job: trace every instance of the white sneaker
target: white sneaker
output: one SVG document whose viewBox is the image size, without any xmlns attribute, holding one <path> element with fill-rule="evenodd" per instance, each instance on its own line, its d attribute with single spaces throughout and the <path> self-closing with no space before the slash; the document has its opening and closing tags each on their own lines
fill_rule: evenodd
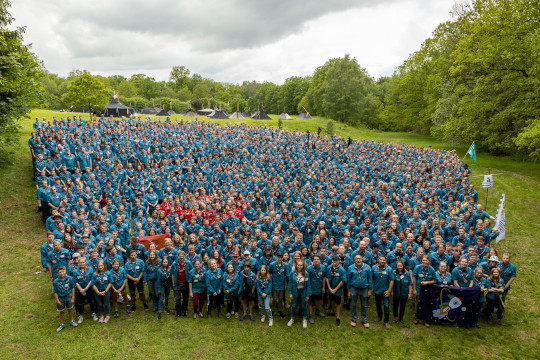
<svg viewBox="0 0 540 360">
<path fill-rule="evenodd" d="M 231 313 L 229 312 L 226 313 L 226 317 L 228 320 L 231 316 Z"/>
<path fill-rule="evenodd" d="M 285 302 L 285 308 L 288 309 L 290 308 L 290 306 L 288 302 Z"/>
<path fill-rule="evenodd" d="M 307 328 L 307 321 L 305 318 L 303 321 L 303 328 Z"/>
<path fill-rule="evenodd" d="M 267 316 L 263 315 L 261 317 L 261 322 L 265 322 L 266 317 Z"/>
<path fill-rule="evenodd" d="M 287 324 L 288 327 L 291 327 L 293 325 L 294 321 L 294 320 L 292 317 Z"/>
<path fill-rule="evenodd" d="M 124 299 L 122 295 L 120 294 L 118 294 L 117 301 L 119 303 L 124 303 Z"/>
<path fill-rule="evenodd" d="M 97 313 L 92 313 L 92 317 L 93 321 L 97 321 L 98 319 L 97 315 L 95 314 Z"/>
<path fill-rule="evenodd" d="M 273 325 L 273 319 L 269 319 L 269 327 L 272 327 Z"/>
<path fill-rule="evenodd" d="M 234 313 L 235 318 L 239 318 L 239 313 L 237 312 Z"/>
<path fill-rule="evenodd" d="M 84 320 L 83 315 L 79 315 L 78 320 L 78 324 L 81 324 L 83 321 Z"/>
<path fill-rule="evenodd" d="M 128 302 L 131 302 L 131 297 L 128 293 L 127 295 L 127 298 Z"/>
</svg>

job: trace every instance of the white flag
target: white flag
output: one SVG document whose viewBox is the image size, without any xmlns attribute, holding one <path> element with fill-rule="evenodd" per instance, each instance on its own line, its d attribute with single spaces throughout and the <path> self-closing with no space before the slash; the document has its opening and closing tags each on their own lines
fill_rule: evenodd
<svg viewBox="0 0 540 360">
<path fill-rule="evenodd" d="M 499 233 L 496 239 L 496 243 L 505 238 L 505 194 L 502 194 L 502 199 L 501 199 L 497 214 L 495 227 L 499 229 Z"/>
</svg>

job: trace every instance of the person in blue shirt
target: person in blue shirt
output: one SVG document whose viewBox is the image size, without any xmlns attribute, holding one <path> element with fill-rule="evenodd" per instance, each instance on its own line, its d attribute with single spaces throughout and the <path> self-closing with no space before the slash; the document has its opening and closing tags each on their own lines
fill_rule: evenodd
<svg viewBox="0 0 540 360">
<path fill-rule="evenodd" d="M 206 285 L 209 301 L 207 312 L 207 317 L 210 318 L 212 309 L 215 307 L 217 310 L 218 317 L 221 318 L 222 317 L 221 310 L 223 306 L 224 298 L 222 286 L 222 281 L 223 273 L 222 269 L 218 267 L 216 259 L 209 259 L 209 265 L 210 269 L 206 273 Z"/>
<path fill-rule="evenodd" d="M 41 259 L 41 263 L 43 271 L 44 272 L 45 272 L 49 271 L 48 260 L 48 256 L 49 252 L 53 251 L 54 248 L 53 243 L 54 239 L 54 235 L 52 232 L 48 232 L 47 235 L 47 241 L 42 245 L 40 249 Z"/>
<path fill-rule="evenodd" d="M 243 265 L 243 271 L 239 272 L 238 283 L 239 291 L 243 301 L 243 313 L 240 317 L 239 321 L 243 321 L 248 314 L 247 313 L 246 309 L 249 310 L 249 317 L 252 322 L 254 319 L 252 312 L 254 293 L 256 289 L 256 276 L 252 270 L 252 263 L 248 260 L 244 260 Z"/>
<path fill-rule="evenodd" d="M 93 275 L 92 282 L 92 287 L 94 291 L 94 295 L 98 313 L 99 317 L 98 323 L 107 323 L 110 318 L 110 289 L 112 285 L 110 275 L 103 260 L 99 260 L 96 271 Z"/>
<path fill-rule="evenodd" d="M 201 261 L 197 259 L 193 263 L 194 268 L 190 271 L 188 279 L 190 295 L 193 301 L 193 319 L 196 319 L 198 317 L 203 318 L 203 314 L 202 312 L 205 301 L 206 295 L 206 275 L 203 268 Z"/>
<path fill-rule="evenodd" d="M 427 285 L 436 283 L 436 278 L 435 271 L 430 265 L 430 257 L 427 255 L 423 255 L 421 264 L 416 265 L 413 271 L 412 277 L 413 283 L 413 294 L 415 297 L 415 315 L 418 309 L 420 289 L 421 285 Z M 431 327 L 428 321 L 422 321 L 426 327 Z M 413 321 L 414 324 L 418 324 L 420 320 L 416 318 Z"/>
<path fill-rule="evenodd" d="M 57 307 L 59 314 L 60 324 L 56 331 L 59 332 L 65 328 L 64 321 L 64 312 L 67 307 L 70 323 L 71 327 L 76 327 L 78 323 L 74 320 L 73 311 L 74 303 L 75 299 L 74 295 L 75 287 L 75 283 L 72 277 L 67 276 L 67 270 L 65 266 L 62 265 L 57 268 L 58 276 L 53 282 L 53 291 Z"/>
<path fill-rule="evenodd" d="M 145 267 L 144 263 L 142 259 L 138 258 L 138 254 L 137 250 L 131 250 L 129 254 L 129 258 L 126 262 L 124 267 L 128 280 L 128 288 L 130 292 L 131 303 L 127 308 L 127 312 L 130 313 L 136 310 L 136 291 L 137 291 L 145 309 L 148 308 L 146 299 L 144 291 L 144 283 L 143 276 L 144 278 Z"/>
<path fill-rule="evenodd" d="M 452 281 L 454 286 L 459 287 L 472 287 L 473 272 L 471 270 L 468 266 L 468 262 L 467 258 L 463 257 L 460 260 L 459 266 L 455 268 L 452 272 Z"/>
<path fill-rule="evenodd" d="M 480 289 L 481 292 L 479 301 L 480 303 L 480 309 L 486 301 L 485 296 L 486 286 L 486 282 L 489 282 L 489 279 L 484 277 L 483 275 L 485 270 L 481 267 L 477 267 L 474 271 L 473 284 L 472 286 Z M 475 327 L 480 328 L 478 321 L 477 321 L 475 325 Z"/>
<path fill-rule="evenodd" d="M 120 296 L 127 302 L 127 292 L 126 294 L 127 276 L 125 270 L 121 265 L 122 261 L 117 258 L 113 260 L 111 270 L 109 271 L 111 280 L 111 294 L 112 302 L 114 310 L 114 317 L 117 318 L 119 317 L 118 300 Z"/>
<path fill-rule="evenodd" d="M 389 298 L 393 288 L 394 282 L 394 272 L 391 267 L 386 264 L 386 255 L 381 255 L 378 260 L 378 264 L 372 267 L 373 285 L 373 291 L 375 295 L 377 314 L 377 318 L 374 322 L 378 322 L 382 319 L 383 311 L 382 307 L 384 307 L 384 323 L 386 328 L 390 329 L 389 318 Z"/>
<path fill-rule="evenodd" d="M 223 284 L 222 284 L 225 300 L 227 303 L 227 311 L 226 318 L 229 319 L 233 315 L 238 319 L 238 314 L 240 307 L 240 302 L 238 298 L 238 275 L 236 272 L 233 263 L 226 264 L 225 272 L 223 276 Z"/>
<path fill-rule="evenodd" d="M 485 283 L 485 288 L 487 289 L 486 300 L 486 305 L 484 309 L 484 315 L 487 317 L 488 324 L 492 325 L 493 321 L 492 313 L 495 308 L 497 309 L 496 315 L 498 324 L 502 324 L 502 318 L 504 310 L 504 303 L 503 296 L 505 289 L 505 283 L 501 276 L 501 272 L 499 268 L 492 268 L 490 276 Z"/>
<path fill-rule="evenodd" d="M 96 313 L 96 308 L 94 296 L 94 292 L 92 286 L 92 279 L 94 271 L 95 270 L 88 266 L 86 257 L 81 257 L 78 262 L 79 268 L 74 271 L 73 278 L 75 282 L 75 305 L 78 316 L 78 324 L 82 323 L 84 319 L 84 306 L 87 301 L 89 304 L 91 313 L 94 321 L 98 320 Z"/>
<path fill-rule="evenodd" d="M 272 287 L 272 279 L 268 271 L 268 267 L 266 265 L 262 265 L 259 270 L 257 276 L 256 282 L 256 286 L 258 298 L 258 303 L 261 314 L 261 322 L 265 322 L 266 317 L 268 317 L 270 327 L 273 326 L 273 318 L 272 311 L 270 306 L 270 302 Z"/>
<path fill-rule="evenodd" d="M 393 312 L 394 322 L 398 322 L 404 324 L 404 314 L 406 306 L 407 300 L 412 298 L 413 291 L 412 290 L 412 280 L 410 276 L 410 273 L 406 270 L 404 262 L 401 258 L 395 262 L 394 279 L 394 283 L 392 291 L 393 299 Z"/>
<path fill-rule="evenodd" d="M 146 282 L 149 290 L 149 294 L 152 299 L 154 312 L 158 312 L 159 302 L 159 297 L 157 293 L 157 278 L 158 272 L 161 262 L 155 250 L 150 250 L 148 257 L 148 259 L 145 264 L 144 277 L 144 282 Z"/>
<path fill-rule="evenodd" d="M 47 256 L 48 262 L 48 267 L 51 281 L 58 277 L 57 269 L 61 266 L 65 266 L 66 270 L 71 263 L 71 256 L 68 250 L 62 248 L 62 241 L 59 239 L 55 239 L 53 242 L 53 250 L 49 252 Z"/>
<path fill-rule="evenodd" d="M 329 298 L 331 309 L 328 315 L 332 316 L 336 315 L 336 325 L 340 327 L 340 323 L 341 300 L 343 288 L 347 287 L 346 286 L 346 279 L 347 275 L 345 270 L 339 263 L 339 256 L 335 255 L 332 258 L 332 264 L 326 268 L 325 276 L 325 280 L 327 292 L 329 294 Z"/>
<path fill-rule="evenodd" d="M 362 256 L 357 254 L 354 259 L 354 263 L 348 267 L 347 274 L 347 278 L 346 282 L 348 287 L 348 296 L 351 300 L 350 304 L 351 308 L 351 320 L 350 325 L 355 328 L 357 321 L 357 306 L 358 299 L 360 299 L 361 313 L 361 321 L 365 329 L 371 327 L 367 321 L 367 298 L 370 296 L 373 289 L 373 285 L 371 269 L 368 265 L 363 263 Z"/>
<path fill-rule="evenodd" d="M 158 318 L 160 321 L 163 308 L 168 315 L 170 313 L 168 307 L 169 297 L 172 286 L 173 275 L 172 274 L 172 269 L 170 265 L 169 257 L 164 257 L 158 270 L 157 279 L 157 294 L 159 298 L 158 305 Z M 176 269 L 176 264 L 172 264 Z"/>
<path fill-rule="evenodd" d="M 308 274 L 305 261 L 301 258 L 292 260 L 294 261 L 289 277 L 288 287 L 290 299 L 292 300 L 291 307 L 290 321 L 286 325 L 290 327 L 294 324 L 294 317 L 297 307 L 301 308 L 303 320 L 303 328 L 307 328 L 307 304 L 311 291 L 309 274 Z"/>
<path fill-rule="evenodd" d="M 446 262 L 442 261 L 439 264 L 439 268 L 435 275 L 436 277 L 436 283 L 439 285 L 448 286 L 453 286 L 452 273 L 448 272 L 448 267 Z"/>
<path fill-rule="evenodd" d="M 309 314 L 309 320 L 310 324 L 314 324 L 313 312 L 313 308 L 315 308 L 315 314 L 320 317 L 325 317 L 325 313 L 324 315 L 319 308 L 320 302 L 322 299 L 322 294 L 325 293 L 325 286 L 326 284 L 324 280 L 325 276 L 326 269 L 325 265 L 321 265 L 320 255 L 313 255 L 312 260 L 312 264 L 308 266 L 307 271 L 309 276 L 311 289 L 310 298 L 308 306 Z"/>
<path fill-rule="evenodd" d="M 279 316 L 283 319 L 285 316 L 283 312 L 283 308 L 284 302 L 283 300 L 287 286 L 286 280 L 287 276 L 286 264 L 283 261 L 283 252 L 278 252 L 276 255 L 276 261 L 270 264 L 269 271 L 271 275 L 272 279 L 272 297 L 273 301 L 272 307 L 277 311 Z"/>
<path fill-rule="evenodd" d="M 506 301 L 506 296 L 510 290 L 510 286 L 514 281 L 517 275 L 517 269 L 515 265 L 510 262 L 510 255 L 507 251 L 503 254 L 502 261 L 497 265 L 500 269 L 501 273 L 501 277 L 505 284 L 505 291 L 503 295 L 503 302 Z"/>
</svg>

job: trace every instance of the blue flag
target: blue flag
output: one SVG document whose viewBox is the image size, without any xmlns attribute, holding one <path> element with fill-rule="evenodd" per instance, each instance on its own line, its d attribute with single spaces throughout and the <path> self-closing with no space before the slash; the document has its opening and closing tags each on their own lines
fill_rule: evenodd
<svg viewBox="0 0 540 360">
<path fill-rule="evenodd" d="M 418 319 L 436 323 L 456 323 L 460 325 L 465 325 L 474 326 L 478 321 L 480 313 L 480 298 L 481 292 L 479 288 L 464 288 L 451 286 L 429 285 L 422 285 L 420 291 L 420 299 L 418 309 L 416 316 Z"/>
<path fill-rule="evenodd" d="M 474 160 L 472 161 L 476 161 L 476 149 L 474 141 L 473 144 L 472 144 L 467 152 L 467 154 Z"/>
</svg>

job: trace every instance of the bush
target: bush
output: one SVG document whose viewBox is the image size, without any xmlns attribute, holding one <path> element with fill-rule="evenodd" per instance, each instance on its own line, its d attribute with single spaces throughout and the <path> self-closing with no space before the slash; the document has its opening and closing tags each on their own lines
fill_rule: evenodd
<svg viewBox="0 0 540 360">
<path fill-rule="evenodd" d="M 326 132 L 330 135 L 334 135 L 335 133 L 335 122 L 331 119 L 329 119 L 326 126 Z"/>
</svg>

